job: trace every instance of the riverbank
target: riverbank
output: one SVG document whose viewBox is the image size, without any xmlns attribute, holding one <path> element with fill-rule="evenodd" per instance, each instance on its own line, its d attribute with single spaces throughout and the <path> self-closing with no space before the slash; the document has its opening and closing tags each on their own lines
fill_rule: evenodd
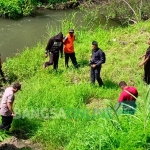
<svg viewBox="0 0 150 150">
<path fill-rule="evenodd" d="M 90 150 L 101 149 L 120 149 L 122 150 L 133 149 L 131 150 L 149 148 L 150 126 L 149 119 L 147 118 L 149 114 L 149 93 L 147 97 L 148 87 L 142 82 L 143 69 L 138 66 L 139 62 L 138 58 L 145 52 L 148 46 L 147 43 L 149 36 L 150 21 L 145 21 L 135 25 L 124 28 L 119 28 L 107 30 L 102 29 L 100 25 L 96 28 L 91 27 L 92 24 L 87 24 L 87 28 L 82 28 L 80 31 L 75 28 L 76 40 L 75 45 L 76 57 L 81 66 L 79 69 L 74 69 L 70 61 L 68 70 L 64 67 L 64 58 L 60 59 L 58 72 L 53 71 L 51 67 L 44 69 L 43 70 L 42 65 L 46 60 L 44 57 L 44 50 L 47 40 L 44 44 L 38 43 L 36 47 L 26 49 L 14 57 L 7 60 L 3 67 L 4 71 L 9 77 L 22 83 L 22 91 L 16 94 L 15 111 L 18 116 L 13 122 L 12 130 L 21 130 L 29 139 L 44 144 L 47 150 L 54 149 L 77 150 L 86 149 Z M 118 111 L 118 115 L 114 115 L 112 108 L 115 104 L 121 91 L 118 86 L 119 81 L 124 80 L 130 85 L 136 86 L 139 92 L 139 97 L 137 101 L 138 110 L 134 116 L 122 116 Z M 90 85 L 90 69 L 88 63 L 91 53 L 91 42 L 96 39 L 99 43 L 99 47 L 105 51 L 106 55 L 106 63 L 103 65 L 101 75 L 105 85 L 105 87 L 101 88 Z M 68 22 L 63 21 L 62 28 L 62 33 L 67 34 L 69 26 Z M 51 34 L 55 34 L 59 31 L 53 30 Z"/>
<path fill-rule="evenodd" d="M 48 9 L 52 10 L 50 9 L 59 10 L 70 9 L 74 9 L 82 7 L 87 8 L 88 6 L 88 8 L 93 6 L 97 7 L 95 6 L 99 5 L 101 6 L 104 2 L 106 5 L 106 1 L 104 0 L 90 0 L 92 1 L 84 0 L 78 0 L 76 1 L 71 1 L 56 3 L 49 4 L 43 3 L 42 5 L 42 3 L 36 6 L 38 7 L 35 8 L 40 9 Z"/>
<path fill-rule="evenodd" d="M 38 0 L 30 1 L 32 0 L 27 1 L 23 0 L 23 1 L 16 0 L 14 4 L 12 1 L 6 1 L 0 0 L 0 5 L 4 7 L 0 7 L 0 16 L 4 18 L 17 19 L 27 16 L 31 16 L 35 17 L 37 14 L 37 10 L 39 9 L 58 10 L 73 9 L 80 8 L 78 9 L 83 10 L 86 12 L 92 12 L 97 11 L 99 14 L 104 15 L 107 20 L 113 19 L 123 25 L 134 24 L 139 22 L 142 20 L 148 20 L 150 17 L 150 12 L 148 11 L 150 8 L 148 1 L 140 1 L 136 3 L 136 2 L 132 0 L 126 1 L 127 0 L 117 1 L 96 0 L 87 0 L 67 1 L 69 0 L 55 1 L 48 0 L 42 1 L 36 1 Z"/>
<path fill-rule="evenodd" d="M 0 17 L 5 18 L 14 19 L 18 19 L 22 17 L 31 16 L 36 16 L 38 8 L 39 9 L 43 9 L 58 10 L 71 9 L 75 9 L 82 5 L 90 4 L 94 3 L 95 4 L 98 2 L 96 1 L 90 1 L 90 2 L 82 0 L 76 1 L 69 1 L 65 0 L 60 2 L 60 1 L 53 2 L 49 1 L 30 1 L 31 0 L 27 1 L 24 0 L 20 2 L 21 1 L 17 0 L 15 2 L 9 1 L 11 0 L 7 1 L 0 0 L 0 5 L 3 7 L 0 7 Z M 99 2 L 98 3 L 99 5 Z"/>
</svg>

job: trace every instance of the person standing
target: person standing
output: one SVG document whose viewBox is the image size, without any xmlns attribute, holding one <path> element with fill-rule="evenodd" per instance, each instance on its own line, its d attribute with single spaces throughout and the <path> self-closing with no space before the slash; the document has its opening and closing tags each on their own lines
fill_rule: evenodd
<svg viewBox="0 0 150 150">
<path fill-rule="evenodd" d="M 123 105 L 123 113 L 126 114 L 133 114 L 135 113 L 136 105 L 136 100 L 138 96 L 138 92 L 136 88 L 133 86 L 128 86 L 126 82 L 125 81 L 121 81 L 119 84 L 119 85 L 122 90 L 122 91 L 120 95 L 117 103 L 115 107 L 116 112 L 117 111 L 121 105 L 122 103 Z"/>
<path fill-rule="evenodd" d="M 3 82 L 6 83 L 6 78 L 5 80 L 4 74 L 2 70 L 2 64 L 1 57 L 1 53 L 0 56 L 0 72 Z"/>
<path fill-rule="evenodd" d="M 2 97 L 1 103 L 0 106 L 0 114 L 2 117 L 2 124 L 0 125 L 0 129 L 3 130 L 9 130 L 11 126 L 12 120 L 13 122 L 13 117 L 16 116 L 13 110 L 13 105 L 15 98 L 14 94 L 17 92 L 19 91 L 17 90 L 21 90 L 21 85 L 20 83 L 16 83 L 11 87 L 6 88 Z"/>
<path fill-rule="evenodd" d="M 65 66 L 68 67 L 70 66 L 68 66 L 69 58 L 69 56 L 74 66 L 77 68 L 79 67 L 79 64 L 77 62 L 74 50 L 74 43 L 75 39 L 74 30 L 72 29 L 70 29 L 69 32 L 65 37 L 63 41 L 64 47 L 65 61 Z"/>
<path fill-rule="evenodd" d="M 94 84 L 95 84 L 95 80 L 97 80 L 100 87 L 104 85 L 102 80 L 100 76 L 100 73 L 103 62 L 104 64 L 105 59 L 102 51 L 98 46 L 98 42 L 94 41 L 92 43 L 92 55 L 90 60 L 91 72 L 91 83 Z"/>
<path fill-rule="evenodd" d="M 149 37 L 148 44 L 149 46 L 146 52 L 146 53 L 141 56 L 140 57 L 139 59 L 143 59 L 142 58 L 145 57 L 144 61 L 138 65 L 141 67 L 144 65 L 144 76 L 143 80 L 148 84 L 150 84 L 150 39 Z"/>
<path fill-rule="evenodd" d="M 50 58 L 49 62 L 45 62 L 43 66 L 45 68 L 51 65 L 53 65 L 53 69 L 57 70 L 58 68 L 59 52 L 61 53 L 61 59 L 63 56 L 63 35 L 61 31 L 58 35 L 51 37 L 47 45 L 45 53 L 45 57 L 47 57 L 49 53 Z"/>
</svg>

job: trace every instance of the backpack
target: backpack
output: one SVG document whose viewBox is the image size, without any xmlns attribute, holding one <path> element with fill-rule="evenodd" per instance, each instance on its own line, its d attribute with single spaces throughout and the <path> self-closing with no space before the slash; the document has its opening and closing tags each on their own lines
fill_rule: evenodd
<svg viewBox="0 0 150 150">
<path fill-rule="evenodd" d="M 101 63 L 105 63 L 106 61 L 106 55 L 104 51 L 100 49 L 101 53 L 102 51 L 103 62 Z"/>
</svg>

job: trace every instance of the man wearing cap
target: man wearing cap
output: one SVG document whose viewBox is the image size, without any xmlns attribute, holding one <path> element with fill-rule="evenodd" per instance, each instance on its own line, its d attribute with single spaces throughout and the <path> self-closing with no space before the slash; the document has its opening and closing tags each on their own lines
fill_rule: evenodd
<svg viewBox="0 0 150 150">
<path fill-rule="evenodd" d="M 75 39 L 74 30 L 72 29 L 70 29 L 68 34 L 66 36 L 63 41 L 64 45 L 65 60 L 65 66 L 68 67 L 70 66 L 68 66 L 69 56 L 74 66 L 77 68 L 79 67 L 79 65 L 76 60 L 74 49 L 74 43 Z"/>
<path fill-rule="evenodd" d="M 12 120 L 13 122 L 13 116 L 14 118 L 15 114 L 13 110 L 13 105 L 15 98 L 14 94 L 17 92 L 19 91 L 17 90 L 21 90 L 21 85 L 20 83 L 16 83 L 11 87 L 6 88 L 2 97 L 1 103 L 0 106 L 0 114 L 2 117 L 2 124 L 0 125 L 0 129 L 3 130 L 9 130 L 11 126 Z"/>
<path fill-rule="evenodd" d="M 94 84 L 95 84 L 95 80 L 97 80 L 100 87 L 103 86 L 103 82 L 100 76 L 101 67 L 103 63 L 105 58 L 103 57 L 102 50 L 98 47 L 98 43 L 95 41 L 93 41 L 92 44 L 92 55 L 90 60 L 91 72 L 91 83 Z"/>
<path fill-rule="evenodd" d="M 6 83 L 6 78 L 5 80 L 4 74 L 2 70 L 2 64 L 1 57 L 1 53 L 0 56 L 0 72 L 3 82 Z"/>
</svg>

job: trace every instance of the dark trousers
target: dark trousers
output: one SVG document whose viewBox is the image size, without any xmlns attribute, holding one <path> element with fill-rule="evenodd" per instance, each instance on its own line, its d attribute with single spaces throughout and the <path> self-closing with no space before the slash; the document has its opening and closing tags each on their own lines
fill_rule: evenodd
<svg viewBox="0 0 150 150">
<path fill-rule="evenodd" d="M 0 69 L 0 74 L 4 83 L 6 83 L 6 78 L 5 80 L 4 74 L 1 68 Z"/>
<path fill-rule="evenodd" d="M 7 130 L 8 131 L 10 129 L 12 121 L 13 121 L 13 116 L 2 116 L 2 124 L 0 125 L 0 129 L 3 130 Z"/>
<path fill-rule="evenodd" d="M 68 67 L 69 67 L 68 64 L 69 60 L 69 56 L 71 60 L 73 65 L 77 68 L 79 67 L 79 66 L 76 59 L 75 54 L 76 53 L 65 53 L 65 66 Z"/>
<path fill-rule="evenodd" d="M 91 83 L 94 84 L 95 84 L 95 80 L 97 80 L 97 81 L 100 87 L 101 86 L 103 85 L 103 82 L 100 76 L 100 74 L 101 66 L 98 66 L 94 68 L 91 67 Z"/>
<path fill-rule="evenodd" d="M 50 58 L 49 62 L 45 62 L 45 67 L 47 67 L 51 65 L 53 65 L 53 69 L 57 70 L 58 68 L 58 67 L 59 53 L 50 53 Z"/>
<path fill-rule="evenodd" d="M 144 81 L 148 84 L 150 84 L 150 64 L 146 64 L 145 66 L 144 64 Z"/>
</svg>

